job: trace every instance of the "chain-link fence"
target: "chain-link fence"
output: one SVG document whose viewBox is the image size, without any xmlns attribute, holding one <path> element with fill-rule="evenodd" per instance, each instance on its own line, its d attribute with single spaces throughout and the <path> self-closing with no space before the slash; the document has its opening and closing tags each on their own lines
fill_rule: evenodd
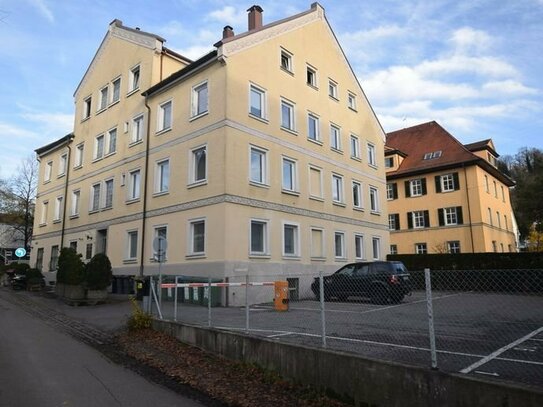
<svg viewBox="0 0 543 407">
<path fill-rule="evenodd" d="M 165 319 L 191 324 L 244 332 L 274 340 L 357 353 L 371 358 L 439 369 L 445 371 L 499 378 L 543 387 L 543 270 L 428 271 L 408 272 L 401 263 L 378 262 L 363 264 L 349 264 L 333 274 L 234 275 L 224 279 L 188 276 L 162 277 L 161 288 L 155 278 L 156 300 L 149 304 L 154 314 Z"/>
</svg>

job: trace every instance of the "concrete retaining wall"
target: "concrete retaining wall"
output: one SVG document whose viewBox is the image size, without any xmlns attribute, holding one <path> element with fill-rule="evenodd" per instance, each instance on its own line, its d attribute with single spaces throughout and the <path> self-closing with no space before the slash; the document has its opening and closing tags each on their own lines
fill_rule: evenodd
<svg viewBox="0 0 543 407">
<path fill-rule="evenodd" d="M 465 407 L 477 406 L 482 407 L 543 407 L 543 393 L 529 388 L 493 383 L 454 374 L 448 374 L 427 369 L 368 359 L 345 353 L 282 343 L 235 333 L 156 320 L 152 323 L 155 329 L 170 334 L 183 342 L 223 356 L 227 358 L 256 364 L 264 368 L 278 372 L 281 376 L 331 392 L 357 406 L 368 407 L 406 407 L 411 406 L 446 407 L 450 406 Z"/>
</svg>

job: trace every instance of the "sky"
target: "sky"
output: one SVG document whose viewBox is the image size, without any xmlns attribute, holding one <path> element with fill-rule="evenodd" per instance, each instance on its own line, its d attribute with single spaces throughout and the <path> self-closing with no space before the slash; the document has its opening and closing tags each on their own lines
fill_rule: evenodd
<svg viewBox="0 0 543 407">
<path fill-rule="evenodd" d="M 543 0 L 321 0 L 329 21 L 385 131 L 391 131 L 434 120 L 439 123 L 464 144 L 492 137 L 498 153 L 513 155 L 524 147 L 543 148 Z M 263 7 L 264 24 L 310 9 L 311 0 L 268 0 L 254 3 L 226 0 L 91 0 L 0 0 L 0 179 L 12 176 L 24 158 L 32 156 L 34 150 L 73 131 L 74 92 L 113 19 L 118 18 L 127 26 L 158 34 L 167 40 L 166 46 L 194 60 L 213 49 L 213 44 L 220 39 L 224 25 L 231 25 L 237 34 L 247 30 L 247 9 L 255 3 Z"/>
</svg>

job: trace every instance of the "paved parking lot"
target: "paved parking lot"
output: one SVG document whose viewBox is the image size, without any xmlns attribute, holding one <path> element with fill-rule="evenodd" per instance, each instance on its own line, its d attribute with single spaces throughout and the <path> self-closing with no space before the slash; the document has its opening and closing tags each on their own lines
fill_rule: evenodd
<svg viewBox="0 0 543 407">
<path fill-rule="evenodd" d="M 473 292 L 437 292 L 433 291 L 433 306 L 438 368 L 444 371 L 526 384 L 543 388 L 543 297 L 532 295 L 515 295 Z M 371 358 L 427 367 L 431 366 L 428 316 L 425 292 L 415 292 L 398 305 L 376 305 L 364 300 L 356 301 L 331 301 L 325 303 L 326 346 L 331 349 L 357 353 Z M 274 311 L 273 304 L 252 305 L 249 311 L 249 334 L 286 342 L 314 346 L 323 346 L 320 303 L 312 299 L 291 302 L 287 313 Z M 211 308 L 211 326 L 223 329 L 246 331 L 246 313 L 245 307 Z M 177 321 L 206 326 L 209 324 L 209 311 L 206 307 L 187 304 L 179 304 Z M 164 302 L 162 309 L 165 319 L 173 319 L 173 302 Z"/>
</svg>

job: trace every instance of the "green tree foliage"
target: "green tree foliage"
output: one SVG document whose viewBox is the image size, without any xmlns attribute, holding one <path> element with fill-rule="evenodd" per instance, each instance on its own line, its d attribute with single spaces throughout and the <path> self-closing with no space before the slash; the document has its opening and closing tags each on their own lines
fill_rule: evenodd
<svg viewBox="0 0 543 407">
<path fill-rule="evenodd" d="M 88 288 L 92 290 L 102 290 L 106 288 L 111 284 L 112 276 L 112 267 L 109 258 L 103 253 L 98 253 L 92 257 L 92 258 L 87 265 L 85 279 Z"/>
<path fill-rule="evenodd" d="M 78 254 L 75 249 L 67 247 L 61 249 L 58 263 L 57 282 L 62 284 L 73 285 L 78 285 L 83 283 L 85 278 L 85 265 L 81 259 L 81 254 Z"/>
<path fill-rule="evenodd" d="M 505 156 L 499 161 L 498 168 L 515 180 L 516 184 L 511 193 L 512 204 L 521 235 L 525 240 L 529 236 L 532 225 L 536 225 L 537 229 L 543 227 L 543 199 L 540 197 L 543 190 L 543 151 L 536 148 L 523 148 L 515 156 Z"/>
</svg>

